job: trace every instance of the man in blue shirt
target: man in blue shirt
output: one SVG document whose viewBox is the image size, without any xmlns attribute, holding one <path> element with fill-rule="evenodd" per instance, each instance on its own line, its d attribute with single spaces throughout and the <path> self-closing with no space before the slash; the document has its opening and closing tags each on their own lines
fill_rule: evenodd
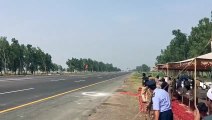
<svg viewBox="0 0 212 120">
<path fill-rule="evenodd" d="M 152 102 L 155 118 L 155 120 L 173 120 L 173 114 L 171 108 L 171 103 L 169 94 L 165 90 L 157 88 L 156 87 L 156 82 L 152 80 L 151 80 L 147 82 L 146 85 L 150 90 L 152 93 Z"/>
</svg>

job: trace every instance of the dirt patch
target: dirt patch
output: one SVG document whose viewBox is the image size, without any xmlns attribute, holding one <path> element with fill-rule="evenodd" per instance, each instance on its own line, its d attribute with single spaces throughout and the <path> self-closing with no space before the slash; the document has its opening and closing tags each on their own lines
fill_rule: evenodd
<svg viewBox="0 0 212 120">
<path fill-rule="evenodd" d="M 105 105 L 117 107 L 127 107 L 128 105 L 119 104 L 109 103 L 102 103 L 102 105 Z"/>
<path fill-rule="evenodd" d="M 98 107 L 96 108 L 95 113 L 91 114 L 88 118 L 88 120 L 144 120 L 144 118 L 141 114 L 135 118 L 135 117 L 139 112 L 139 107 L 138 98 L 134 96 L 124 95 L 126 94 L 120 94 L 120 92 L 129 92 L 136 93 L 138 88 L 141 84 L 140 85 L 140 80 L 135 78 L 132 78 L 132 76 L 128 77 L 130 78 L 126 78 L 126 79 L 121 87 L 122 88 L 117 89 L 116 92 L 103 103 Z"/>
<path fill-rule="evenodd" d="M 120 90 L 120 88 L 115 91 L 116 92 L 127 92 L 125 90 L 121 88 Z"/>
</svg>

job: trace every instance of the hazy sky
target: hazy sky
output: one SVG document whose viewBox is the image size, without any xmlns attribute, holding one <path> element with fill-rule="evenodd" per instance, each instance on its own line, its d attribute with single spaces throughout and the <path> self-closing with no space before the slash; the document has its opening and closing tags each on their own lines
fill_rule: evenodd
<svg viewBox="0 0 212 120">
<path fill-rule="evenodd" d="M 67 59 L 72 57 L 81 58 L 90 58 L 108 63 L 113 63 L 114 65 L 123 69 L 129 68 L 133 68 L 144 63 L 151 66 L 154 66 L 156 56 L 160 54 L 160 50 L 165 48 L 173 37 L 170 32 L 175 29 L 179 29 L 188 34 L 191 32 L 191 27 L 197 25 L 199 20 L 204 17 L 210 17 L 210 12 L 212 9 L 212 0 L 145 0 L 147 1 L 141 0 L 0 0 L 0 36 L 7 36 L 9 41 L 13 36 L 22 44 L 31 44 L 38 47 L 51 54 L 55 63 L 60 64 L 66 67 L 65 63 Z"/>
</svg>

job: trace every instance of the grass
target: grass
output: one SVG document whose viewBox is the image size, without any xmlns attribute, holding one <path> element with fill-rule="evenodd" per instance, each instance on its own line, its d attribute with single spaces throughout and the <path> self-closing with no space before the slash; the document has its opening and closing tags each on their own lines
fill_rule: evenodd
<svg viewBox="0 0 212 120">
<path fill-rule="evenodd" d="M 141 87 L 142 86 L 141 77 L 143 75 L 137 72 L 135 72 L 135 74 L 134 72 L 130 78 L 129 82 L 130 82 L 132 88 L 137 91 L 139 87 Z"/>
</svg>

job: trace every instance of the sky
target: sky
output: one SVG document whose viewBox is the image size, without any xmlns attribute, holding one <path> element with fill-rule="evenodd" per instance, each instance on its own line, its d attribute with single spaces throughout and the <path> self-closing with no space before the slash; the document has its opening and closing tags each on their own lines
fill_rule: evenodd
<svg viewBox="0 0 212 120">
<path fill-rule="evenodd" d="M 53 62 L 61 65 L 67 68 L 66 63 L 67 59 L 76 58 L 89 58 L 107 63 L 111 63 L 116 66 L 124 70 L 128 69 L 133 69 L 139 65 L 146 64 L 152 67 L 156 63 L 156 58 L 160 53 L 161 49 L 164 49 L 170 42 L 173 38 L 172 34 L 172 30 L 179 29 L 183 32 L 189 35 L 192 27 L 197 25 L 199 20 L 205 17 L 210 18 L 210 13 L 212 9 L 212 0 L 147 0 L 0 0 L 0 36 L 6 36 L 10 42 L 12 38 L 16 38 L 20 44 L 31 44 L 36 47 L 39 47 L 47 53 L 51 54 Z"/>
</svg>

